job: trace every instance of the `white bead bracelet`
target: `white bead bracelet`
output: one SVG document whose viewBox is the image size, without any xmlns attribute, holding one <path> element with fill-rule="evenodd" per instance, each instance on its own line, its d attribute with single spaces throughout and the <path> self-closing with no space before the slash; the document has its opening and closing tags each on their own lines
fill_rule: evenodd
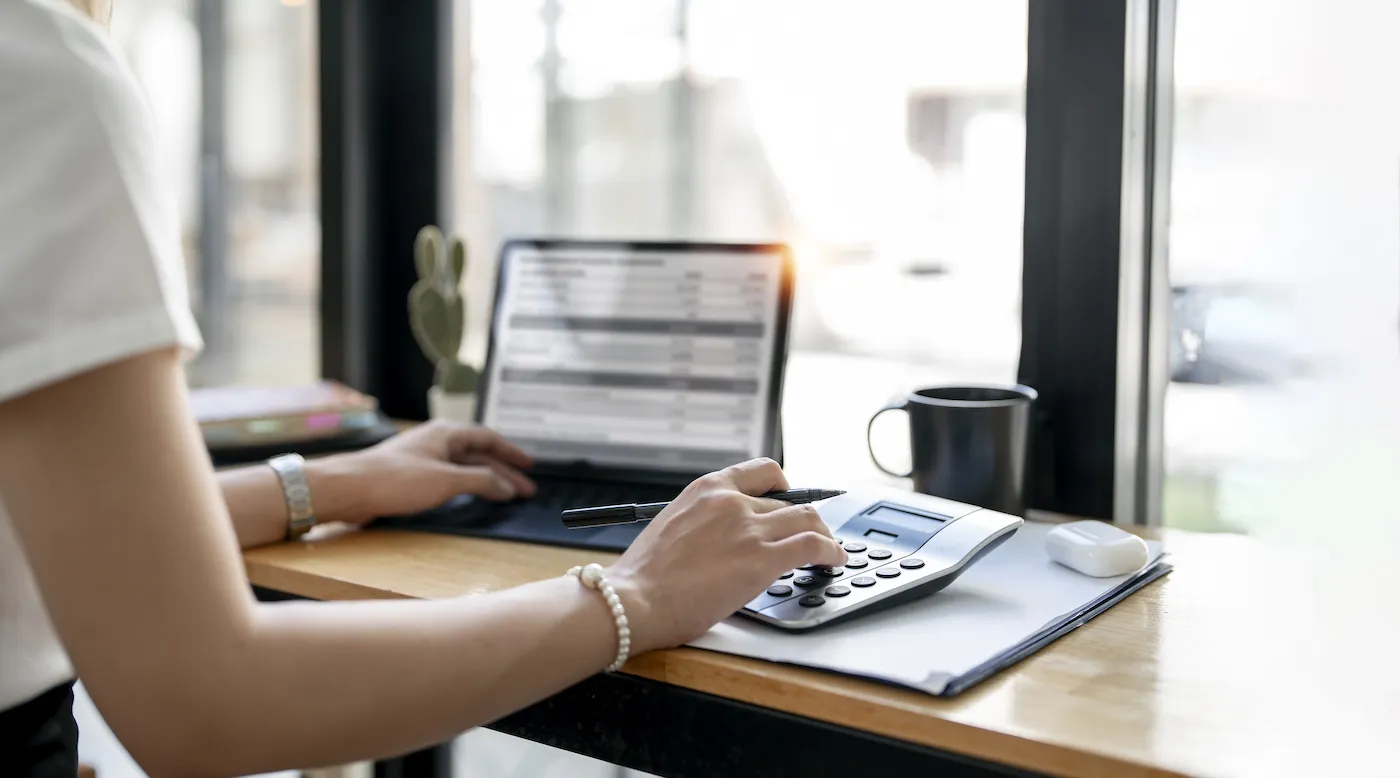
<svg viewBox="0 0 1400 778">
<path fill-rule="evenodd" d="M 600 565 L 595 563 L 584 566 L 576 566 L 570 569 L 567 574 L 578 577 L 586 587 L 599 591 L 603 596 L 612 613 L 616 627 L 618 640 L 617 653 L 613 662 L 605 669 L 609 672 L 614 672 L 620 669 L 628 659 L 630 648 L 630 629 L 624 607 L 614 588 L 607 580 Z"/>
</svg>

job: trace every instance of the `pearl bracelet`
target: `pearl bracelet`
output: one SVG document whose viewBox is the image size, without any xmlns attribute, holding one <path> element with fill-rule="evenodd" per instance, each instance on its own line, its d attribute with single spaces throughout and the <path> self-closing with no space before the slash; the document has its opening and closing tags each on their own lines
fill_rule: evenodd
<svg viewBox="0 0 1400 778">
<path fill-rule="evenodd" d="M 630 650 L 630 629 L 623 605 L 614 588 L 607 580 L 600 565 L 593 563 L 584 566 L 574 566 L 566 574 L 578 577 L 585 586 L 600 592 L 611 610 L 616 625 L 618 640 L 617 654 L 613 662 L 605 669 L 609 672 L 614 672 L 620 669 L 627 661 Z"/>
</svg>

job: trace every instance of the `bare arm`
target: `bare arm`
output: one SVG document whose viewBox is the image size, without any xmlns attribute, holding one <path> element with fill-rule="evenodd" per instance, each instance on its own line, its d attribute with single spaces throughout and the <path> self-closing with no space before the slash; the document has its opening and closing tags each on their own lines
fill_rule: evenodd
<svg viewBox="0 0 1400 778">
<path fill-rule="evenodd" d="M 473 601 L 259 605 L 251 598 L 221 494 L 187 415 L 181 375 L 174 355 L 160 352 L 96 371 L 0 407 L 0 485 L 61 636 L 91 694 L 131 753 L 155 773 L 250 773 L 274 766 L 311 766 L 395 752 L 441 740 L 594 672 L 607 663 L 615 647 L 612 620 L 598 597 L 564 577 Z"/>
<path fill-rule="evenodd" d="M 506 714 L 596 672 L 610 661 L 616 643 L 612 619 L 600 598 L 570 578 L 555 578 L 496 594 L 441 601 L 259 604 L 251 598 L 224 499 L 187 408 L 182 374 L 173 352 L 134 357 L 0 405 L 0 487 L 59 633 L 94 700 L 128 750 L 151 775 L 243 774 L 372 758 L 424 746 Z M 610 572 L 634 622 L 634 653 L 686 641 L 741 605 L 787 567 L 809 561 L 839 565 L 845 558 L 808 505 L 784 507 L 737 492 L 738 478 L 749 495 L 783 484 L 780 470 L 762 463 L 730 476 L 703 478 L 652 525 Z"/>
</svg>

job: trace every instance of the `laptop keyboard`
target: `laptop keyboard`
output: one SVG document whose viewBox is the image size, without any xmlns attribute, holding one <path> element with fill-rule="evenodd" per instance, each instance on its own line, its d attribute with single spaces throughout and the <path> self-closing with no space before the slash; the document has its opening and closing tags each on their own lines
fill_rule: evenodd
<svg viewBox="0 0 1400 778">
<path fill-rule="evenodd" d="M 536 480 L 537 492 L 528 502 L 540 509 L 554 513 L 570 509 L 630 503 L 662 502 L 674 499 L 678 492 L 675 487 L 647 484 L 636 484 L 609 482 L 592 482 L 568 479 L 552 479 L 542 478 Z M 477 514 L 492 512 L 492 504 L 486 501 L 475 501 L 467 507 L 468 513 Z"/>
<path fill-rule="evenodd" d="M 410 516 L 380 518 L 376 523 L 377 527 L 424 531 L 613 551 L 624 551 L 647 524 L 643 523 L 572 529 L 562 523 L 560 514 L 567 509 L 631 503 L 661 502 L 673 499 L 682 487 L 639 483 L 594 482 L 556 477 L 536 477 L 537 491 L 533 499 L 498 502 L 462 496 L 434 509 Z"/>
<path fill-rule="evenodd" d="M 538 490 L 532 501 L 549 509 L 562 511 L 568 509 L 630 503 L 658 502 L 672 500 L 677 494 L 675 488 L 643 484 L 600 483 L 566 480 L 548 480 L 537 482 Z"/>
</svg>

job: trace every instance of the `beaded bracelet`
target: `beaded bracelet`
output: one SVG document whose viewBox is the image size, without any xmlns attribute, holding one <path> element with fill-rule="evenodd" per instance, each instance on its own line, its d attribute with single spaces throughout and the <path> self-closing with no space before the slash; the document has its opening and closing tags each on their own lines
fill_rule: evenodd
<svg viewBox="0 0 1400 778">
<path fill-rule="evenodd" d="M 627 661 L 630 650 L 630 629 L 623 605 L 614 588 L 607 580 L 600 565 L 595 563 L 591 563 L 585 566 L 576 566 L 567 571 L 567 575 L 576 576 L 587 587 L 600 592 L 610 608 L 615 621 L 618 639 L 617 653 L 613 662 L 605 669 L 609 672 L 614 672 L 620 669 Z"/>
</svg>

